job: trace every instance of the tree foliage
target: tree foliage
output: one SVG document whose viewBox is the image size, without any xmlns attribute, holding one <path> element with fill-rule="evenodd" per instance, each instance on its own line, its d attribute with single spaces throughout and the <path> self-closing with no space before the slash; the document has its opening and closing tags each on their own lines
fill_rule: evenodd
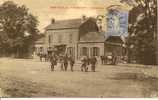
<svg viewBox="0 0 158 100">
<path fill-rule="evenodd" d="M 122 4 L 124 2 L 128 4 L 133 7 L 129 13 L 129 33 L 130 33 L 128 41 L 129 53 L 130 55 L 133 54 L 132 56 L 136 56 L 135 57 L 137 61 L 138 62 L 144 64 L 156 64 L 156 36 L 157 32 L 156 31 L 157 25 L 156 21 L 157 17 L 157 0 L 121 0 Z M 131 45 L 134 45 L 134 48 L 130 48 Z"/>
<path fill-rule="evenodd" d="M 38 23 L 38 22 L 37 18 L 30 13 L 28 8 L 25 7 L 25 5 L 19 6 L 13 2 L 11 1 L 7 1 L 0 5 L 0 30 L 1 28 L 0 37 L 0 45 L 1 53 L 10 54 L 8 55 L 13 54 L 19 57 L 22 56 L 24 56 L 25 53 L 26 55 L 29 51 L 30 46 L 33 45 L 35 39 L 36 39 L 38 31 L 37 27 Z"/>
</svg>

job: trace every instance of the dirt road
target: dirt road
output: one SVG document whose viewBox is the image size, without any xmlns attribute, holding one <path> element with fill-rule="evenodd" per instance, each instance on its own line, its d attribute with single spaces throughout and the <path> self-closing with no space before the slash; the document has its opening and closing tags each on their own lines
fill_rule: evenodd
<svg viewBox="0 0 158 100">
<path fill-rule="evenodd" d="M 13 97 L 158 97 L 158 68 L 154 66 L 153 67 L 149 66 L 126 65 L 119 65 L 115 66 L 107 65 L 98 65 L 96 71 L 97 72 L 82 72 L 80 71 L 80 67 L 79 65 L 75 65 L 75 71 L 71 73 L 70 69 L 66 72 L 61 72 L 59 68 L 55 67 L 55 71 L 51 72 L 49 67 L 49 63 L 45 62 L 39 62 L 38 60 L 26 59 L 17 59 L 5 58 L 1 58 L 0 61 L 0 88 L 4 91 L 5 95 L 2 96 Z"/>
</svg>

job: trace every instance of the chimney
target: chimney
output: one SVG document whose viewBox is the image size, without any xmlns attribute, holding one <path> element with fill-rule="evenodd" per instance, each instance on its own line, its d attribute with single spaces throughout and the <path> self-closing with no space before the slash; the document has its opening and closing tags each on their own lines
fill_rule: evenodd
<svg viewBox="0 0 158 100">
<path fill-rule="evenodd" d="M 55 19 L 53 18 L 52 17 L 51 24 L 54 24 L 55 23 Z"/>
<path fill-rule="evenodd" d="M 82 23 L 86 21 L 87 17 L 84 15 L 83 15 L 81 20 L 82 22 Z"/>
</svg>

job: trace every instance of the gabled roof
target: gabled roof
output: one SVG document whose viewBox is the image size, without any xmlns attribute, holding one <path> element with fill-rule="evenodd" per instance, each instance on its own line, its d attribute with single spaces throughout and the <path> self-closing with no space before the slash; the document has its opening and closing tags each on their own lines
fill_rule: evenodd
<svg viewBox="0 0 158 100">
<path fill-rule="evenodd" d="M 106 32 L 105 35 L 106 35 L 106 39 L 104 39 L 108 42 L 113 42 L 116 43 L 114 42 L 121 43 L 126 43 L 126 36 L 124 36 L 118 33 L 114 32 L 112 33 Z"/>
<path fill-rule="evenodd" d="M 81 19 L 69 19 L 67 20 L 59 20 L 58 22 L 58 20 L 53 23 L 52 23 L 45 28 L 47 30 L 59 29 L 72 28 L 79 28 L 82 23 Z"/>
</svg>

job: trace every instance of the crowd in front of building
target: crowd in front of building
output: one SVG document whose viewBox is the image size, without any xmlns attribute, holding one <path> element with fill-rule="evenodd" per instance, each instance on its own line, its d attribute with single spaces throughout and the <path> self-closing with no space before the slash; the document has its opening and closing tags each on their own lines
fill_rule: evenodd
<svg viewBox="0 0 158 100">
<path fill-rule="evenodd" d="M 53 52 L 54 53 L 52 53 L 47 56 L 48 55 L 39 54 L 40 61 L 43 62 L 41 61 L 46 61 L 50 62 L 51 65 L 50 66 L 51 71 L 54 71 L 56 67 L 57 68 L 60 68 L 60 71 L 67 71 L 68 67 L 70 67 L 70 69 L 73 73 L 74 69 L 75 59 L 72 59 L 74 58 L 70 55 L 64 54 L 60 54 L 58 55 Z M 96 56 L 89 57 L 87 56 L 82 56 L 82 58 L 80 60 L 81 64 L 80 62 L 80 68 L 82 72 L 85 71 L 83 72 L 87 72 L 91 69 L 92 72 L 95 72 L 96 66 L 98 61 Z M 106 56 L 108 57 L 102 56 L 100 56 L 101 64 L 116 64 L 117 56 L 114 55 L 114 54 L 111 56 Z"/>
<path fill-rule="evenodd" d="M 59 67 L 60 69 L 60 71 L 67 71 L 68 67 L 70 67 L 70 69 L 73 73 L 74 69 L 75 60 L 70 56 L 66 55 L 61 55 L 57 56 L 56 54 L 52 53 L 52 55 L 50 55 L 49 60 L 51 64 L 50 69 L 51 67 L 51 71 L 54 71 L 56 67 Z M 80 67 L 82 72 L 85 71 L 83 72 L 88 72 L 88 68 L 89 70 L 88 66 L 90 65 L 91 67 L 91 71 L 95 72 L 95 69 L 97 61 L 96 57 L 88 58 L 85 56 L 84 55 L 81 59 L 81 63 Z"/>
</svg>

